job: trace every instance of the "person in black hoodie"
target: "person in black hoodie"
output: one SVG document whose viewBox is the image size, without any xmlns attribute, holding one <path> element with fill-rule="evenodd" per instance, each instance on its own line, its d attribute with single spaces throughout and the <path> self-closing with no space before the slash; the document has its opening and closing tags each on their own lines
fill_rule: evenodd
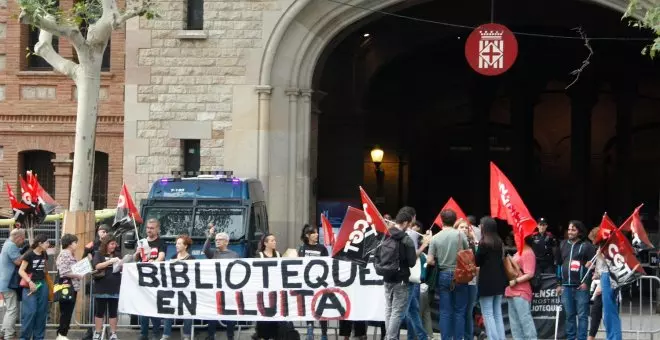
<svg viewBox="0 0 660 340">
<path fill-rule="evenodd" d="M 312 226 L 305 224 L 302 231 L 301 236 L 302 245 L 298 249 L 298 257 L 326 257 L 330 255 L 326 247 L 318 243 L 319 235 L 317 226 Z M 307 340 L 314 340 L 314 321 L 307 321 Z M 327 340 L 327 331 L 328 321 L 319 321 L 321 326 L 322 335 L 320 340 Z"/>
<path fill-rule="evenodd" d="M 591 284 L 591 275 L 587 275 L 588 269 L 595 255 L 596 251 L 592 244 L 583 241 L 582 239 L 585 235 L 585 229 L 584 224 L 580 221 L 573 220 L 569 222 L 568 233 L 568 239 L 561 242 L 556 261 L 558 264 L 557 274 L 558 282 L 557 293 L 561 295 L 561 299 L 565 314 L 566 319 L 565 323 L 566 335 L 566 340 L 587 339 L 590 293 L 589 288 Z"/>
<path fill-rule="evenodd" d="M 404 231 L 413 223 L 413 216 L 408 212 L 402 209 L 397 215 L 395 219 L 396 226 L 389 228 L 389 236 L 383 241 L 376 254 L 376 261 L 375 267 L 378 274 L 383 276 L 385 291 L 386 308 L 385 313 L 386 333 L 385 340 L 393 340 L 398 338 L 400 325 L 402 318 L 408 307 L 408 293 L 409 295 L 408 282 L 411 268 L 415 265 L 417 256 L 415 247 L 413 241 Z"/>
</svg>

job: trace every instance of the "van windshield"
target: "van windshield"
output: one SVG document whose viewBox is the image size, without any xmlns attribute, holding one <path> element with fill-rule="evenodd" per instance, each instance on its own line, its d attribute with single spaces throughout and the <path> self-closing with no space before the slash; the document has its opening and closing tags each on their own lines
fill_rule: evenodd
<svg viewBox="0 0 660 340">
<path fill-rule="evenodd" d="M 151 207 L 146 207 L 144 219 L 146 221 L 151 218 L 155 218 L 159 220 L 161 224 L 161 237 L 166 238 L 174 238 L 181 234 L 187 234 L 194 238 L 204 238 L 207 236 L 208 224 L 213 223 L 216 227 L 216 232 L 224 232 L 229 234 L 231 240 L 238 240 L 245 235 L 245 220 L 243 208 L 229 207 L 207 207 L 201 208 L 153 206 Z"/>
</svg>

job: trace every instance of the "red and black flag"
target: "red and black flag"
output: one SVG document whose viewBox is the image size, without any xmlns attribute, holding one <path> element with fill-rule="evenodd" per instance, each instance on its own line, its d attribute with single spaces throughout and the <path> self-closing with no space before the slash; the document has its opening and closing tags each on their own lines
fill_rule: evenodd
<svg viewBox="0 0 660 340">
<path fill-rule="evenodd" d="M 115 227 L 125 223 L 129 223 L 133 221 L 136 223 L 143 223 L 142 219 L 134 203 L 125 183 L 122 185 L 122 189 L 119 195 L 118 200 L 116 213 L 113 225 Z"/>
<path fill-rule="evenodd" d="M 375 230 L 379 233 L 389 235 L 388 228 L 382 216 L 372 201 L 362 187 L 359 187 L 360 191 L 363 209 L 365 214 L 366 219 Z"/>
<path fill-rule="evenodd" d="M 366 266 L 379 244 L 380 244 L 379 235 L 374 226 L 368 222 L 365 212 L 350 206 L 347 211 L 334 244 L 332 251 L 332 257 L 336 259 L 350 261 L 362 266 Z"/>
<path fill-rule="evenodd" d="M 6 189 L 8 194 L 10 205 L 11 211 L 12 209 L 13 219 L 17 222 L 23 222 L 25 215 L 25 211 L 32 209 L 23 203 L 18 201 L 9 183 L 6 183 Z"/>
<path fill-rule="evenodd" d="M 642 242 L 651 248 L 654 248 L 654 246 L 648 237 L 640 217 L 640 209 L 642 208 L 643 204 L 636 208 L 632 214 L 620 227 L 620 231 L 631 231 L 633 234 L 633 243 Z"/>
</svg>

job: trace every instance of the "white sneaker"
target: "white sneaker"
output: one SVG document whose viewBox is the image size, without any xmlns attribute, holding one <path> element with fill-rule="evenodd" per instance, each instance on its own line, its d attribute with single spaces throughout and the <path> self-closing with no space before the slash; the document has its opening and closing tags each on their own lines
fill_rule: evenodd
<svg viewBox="0 0 660 340">
<path fill-rule="evenodd" d="M 95 332 L 94 332 L 93 336 L 93 340 L 101 340 L 101 333 Z"/>
<path fill-rule="evenodd" d="M 69 340 L 66 336 L 60 335 L 58 335 L 55 340 Z"/>
<path fill-rule="evenodd" d="M 111 333 L 109 340 L 119 340 L 119 339 L 116 333 Z"/>
</svg>

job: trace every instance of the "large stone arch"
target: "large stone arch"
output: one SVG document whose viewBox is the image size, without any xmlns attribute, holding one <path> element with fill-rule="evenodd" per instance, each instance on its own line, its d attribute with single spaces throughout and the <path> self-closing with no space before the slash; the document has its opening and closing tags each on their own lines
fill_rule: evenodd
<svg viewBox="0 0 660 340">
<path fill-rule="evenodd" d="M 374 21 L 380 17 L 372 10 L 381 10 L 395 6 L 413 6 L 427 0 L 410 1 L 400 0 L 354 0 L 349 2 L 351 6 L 331 1 L 293 0 L 277 20 L 265 46 L 259 69 L 258 84 L 256 88 L 258 100 L 254 107 L 258 113 L 258 129 L 255 146 L 257 152 L 255 172 L 264 184 L 268 196 L 270 225 L 274 232 L 281 236 L 291 246 L 297 242 L 298 233 L 304 223 L 314 223 L 316 199 L 310 191 L 313 178 L 311 170 L 315 167 L 310 156 L 315 146 L 310 144 L 311 132 L 314 128 L 314 97 L 313 80 L 315 69 L 319 64 L 325 50 L 339 36 L 357 29 L 356 23 L 365 24 L 370 16 Z M 627 0 L 587 0 L 623 13 L 626 7 Z"/>
</svg>

